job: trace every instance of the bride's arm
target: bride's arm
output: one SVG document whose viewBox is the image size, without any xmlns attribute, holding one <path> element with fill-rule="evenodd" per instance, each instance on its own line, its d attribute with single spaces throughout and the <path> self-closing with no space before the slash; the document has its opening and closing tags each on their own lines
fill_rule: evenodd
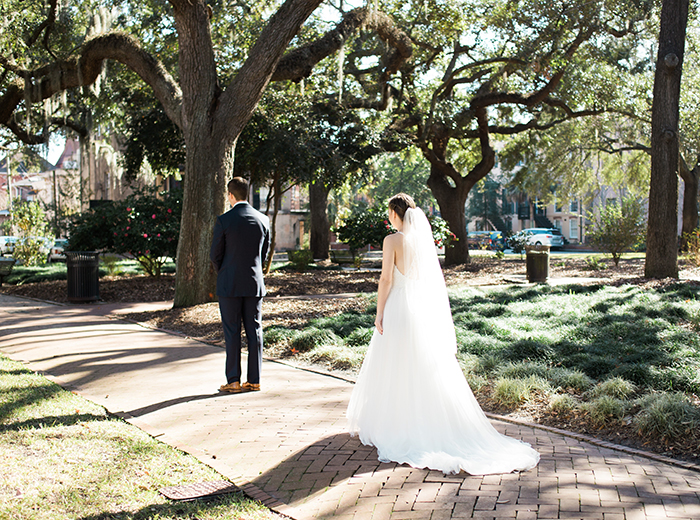
<svg viewBox="0 0 700 520">
<path fill-rule="evenodd" d="M 389 235 L 383 240 L 382 270 L 379 282 L 377 301 L 377 312 L 375 321 L 375 325 L 379 333 L 383 335 L 383 322 L 384 310 L 391 287 L 393 278 L 393 268 L 395 260 L 395 235 Z"/>
</svg>

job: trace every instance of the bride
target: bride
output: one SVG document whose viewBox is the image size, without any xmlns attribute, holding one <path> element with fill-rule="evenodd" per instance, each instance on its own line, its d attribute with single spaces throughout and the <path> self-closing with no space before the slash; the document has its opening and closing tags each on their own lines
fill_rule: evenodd
<svg viewBox="0 0 700 520">
<path fill-rule="evenodd" d="M 428 468 L 450 474 L 463 470 L 473 475 L 494 474 L 528 470 L 537 466 L 540 456 L 530 445 L 502 435 L 495 430 L 477 403 L 456 359 L 456 339 L 444 280 L 436 252 L 429 222 L 410 196 L 400 193 L 389 201 L 389 219 L 398 232 L 384 238 L 382 271 L 379 283 L 375 330 L 350 400 L 347 412 L 350 434 L 359 436 L 361 443 L 377 447 L 380 461 L 405 463 L 417 468 Z"/>
</svg>

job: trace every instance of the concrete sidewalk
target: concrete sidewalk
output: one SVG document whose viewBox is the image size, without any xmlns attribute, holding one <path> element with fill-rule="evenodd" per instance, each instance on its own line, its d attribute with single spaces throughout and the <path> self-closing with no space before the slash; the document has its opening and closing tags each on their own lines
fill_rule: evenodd
<svg viewBox="0 0 700 520">
<path fill-rule="evenodd" d="M 446 518 L 612 520 L 656 519 L 700 520 L 700 472 L 630 452 L 585 442 L 578 438 L 521 424 L 494 421 L 497 430 L 532 444 L 543 455 L 539 467 L 527 473 L 477 477 L 463 475 L 454 476 L 377 461 L 376 451 L 361 445 L 346 433 L 344 414 L 353 384 L 342 380 L 269 361 L 264 362 L 261 392 L 230 395 L 216 391 L 223 381 L 224 349 L 149 329 L 113 317 L 125 306 L 104 305 L 60 306 L 0 295 L 0 350 L 142 428 L 159 439 L 192 454 L 277 511 L 297 519 L 336 517 L 350 519 L 441 519 Z"/>
</svg>

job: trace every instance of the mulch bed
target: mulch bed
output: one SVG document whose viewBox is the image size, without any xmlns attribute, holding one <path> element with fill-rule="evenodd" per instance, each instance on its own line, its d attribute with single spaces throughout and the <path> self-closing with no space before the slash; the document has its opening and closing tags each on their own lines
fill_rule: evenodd
<svg viewBox="0 0 700 520">
<path fill-rule="evenodd" d="M 291 328 L 301 328 L 311 318 L 331 316 L 352 310 L 363 311 L 367 305 L 367 298 L 362 294 L 376 292 L 378 283 L 380 262 L 366 263 L 361 271 L 349 270 L 319 269 L 302 273 L 280 268 L 266 277 L 268 295 L 263 301 L 263 323 L 265 327 L 275 325 Z M 584 434 L 612 442 L 700 463 L 700 447 L 682 439 L 666 444 L 659 442 L 651 444 L 637 435 L 633 425 L 622 424 L 613 428 L 596 429 L 585 416 L 557 415 L 536 401 L 515 411 L 502 409 L 490 399 L 487 389 L 476 396 L 485 411 L 522 418 L 534 422 Z M 224 341 L 217 303 L 208 303 L 192 307 L 130 314 L 125 317 L 151 327 L 174 331 L 193 338 L 215 343 Z M 580 278 L 580 284 L 635 285 L 650 288 L 658 288 L 678 283 L 676 279 L 656 280 L 644 278 L 644 259 L 623 259 L 618 267 L 606 260 L 607 270 L 589 271 L 584 257 L 561 259 L 552 256 L 550 263 L 550 277 Z M 148 302 L 172 300 L 174 296 L 174 275 L 163 275 L 160 279 L 138 276 L 104 277 L 100 281 L 100 298 L 106 302 Z M 525 274 L 525 259 L 502 261 L 487 257 L 474 257 L 469 265 L 443 269 L 447 286 L 475 286 L 512 284 L 514 277 L 522 278 Z M 66 280 L 13 286 L 2 285 L 0 292 L 58 302 L 66 302 Z M 681 273 L 684 283 L 700 285 L 700 269 L 685 266 Z"/>
</svg>

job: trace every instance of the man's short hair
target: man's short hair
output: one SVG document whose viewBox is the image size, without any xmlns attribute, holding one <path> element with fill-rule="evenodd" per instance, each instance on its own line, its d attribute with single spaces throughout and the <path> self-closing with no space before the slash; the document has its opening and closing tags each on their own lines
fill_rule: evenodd
<svg viewBox="0 0 700 520">
<path fill-rule="evenodd" d="M 241 177 L 234 177 L 228 184 L 228 192 L 235 197 L 236 200 L 240 201 L 247 200 L 249 184 L 248 184 L 247 180 Z"/>
</svg>

